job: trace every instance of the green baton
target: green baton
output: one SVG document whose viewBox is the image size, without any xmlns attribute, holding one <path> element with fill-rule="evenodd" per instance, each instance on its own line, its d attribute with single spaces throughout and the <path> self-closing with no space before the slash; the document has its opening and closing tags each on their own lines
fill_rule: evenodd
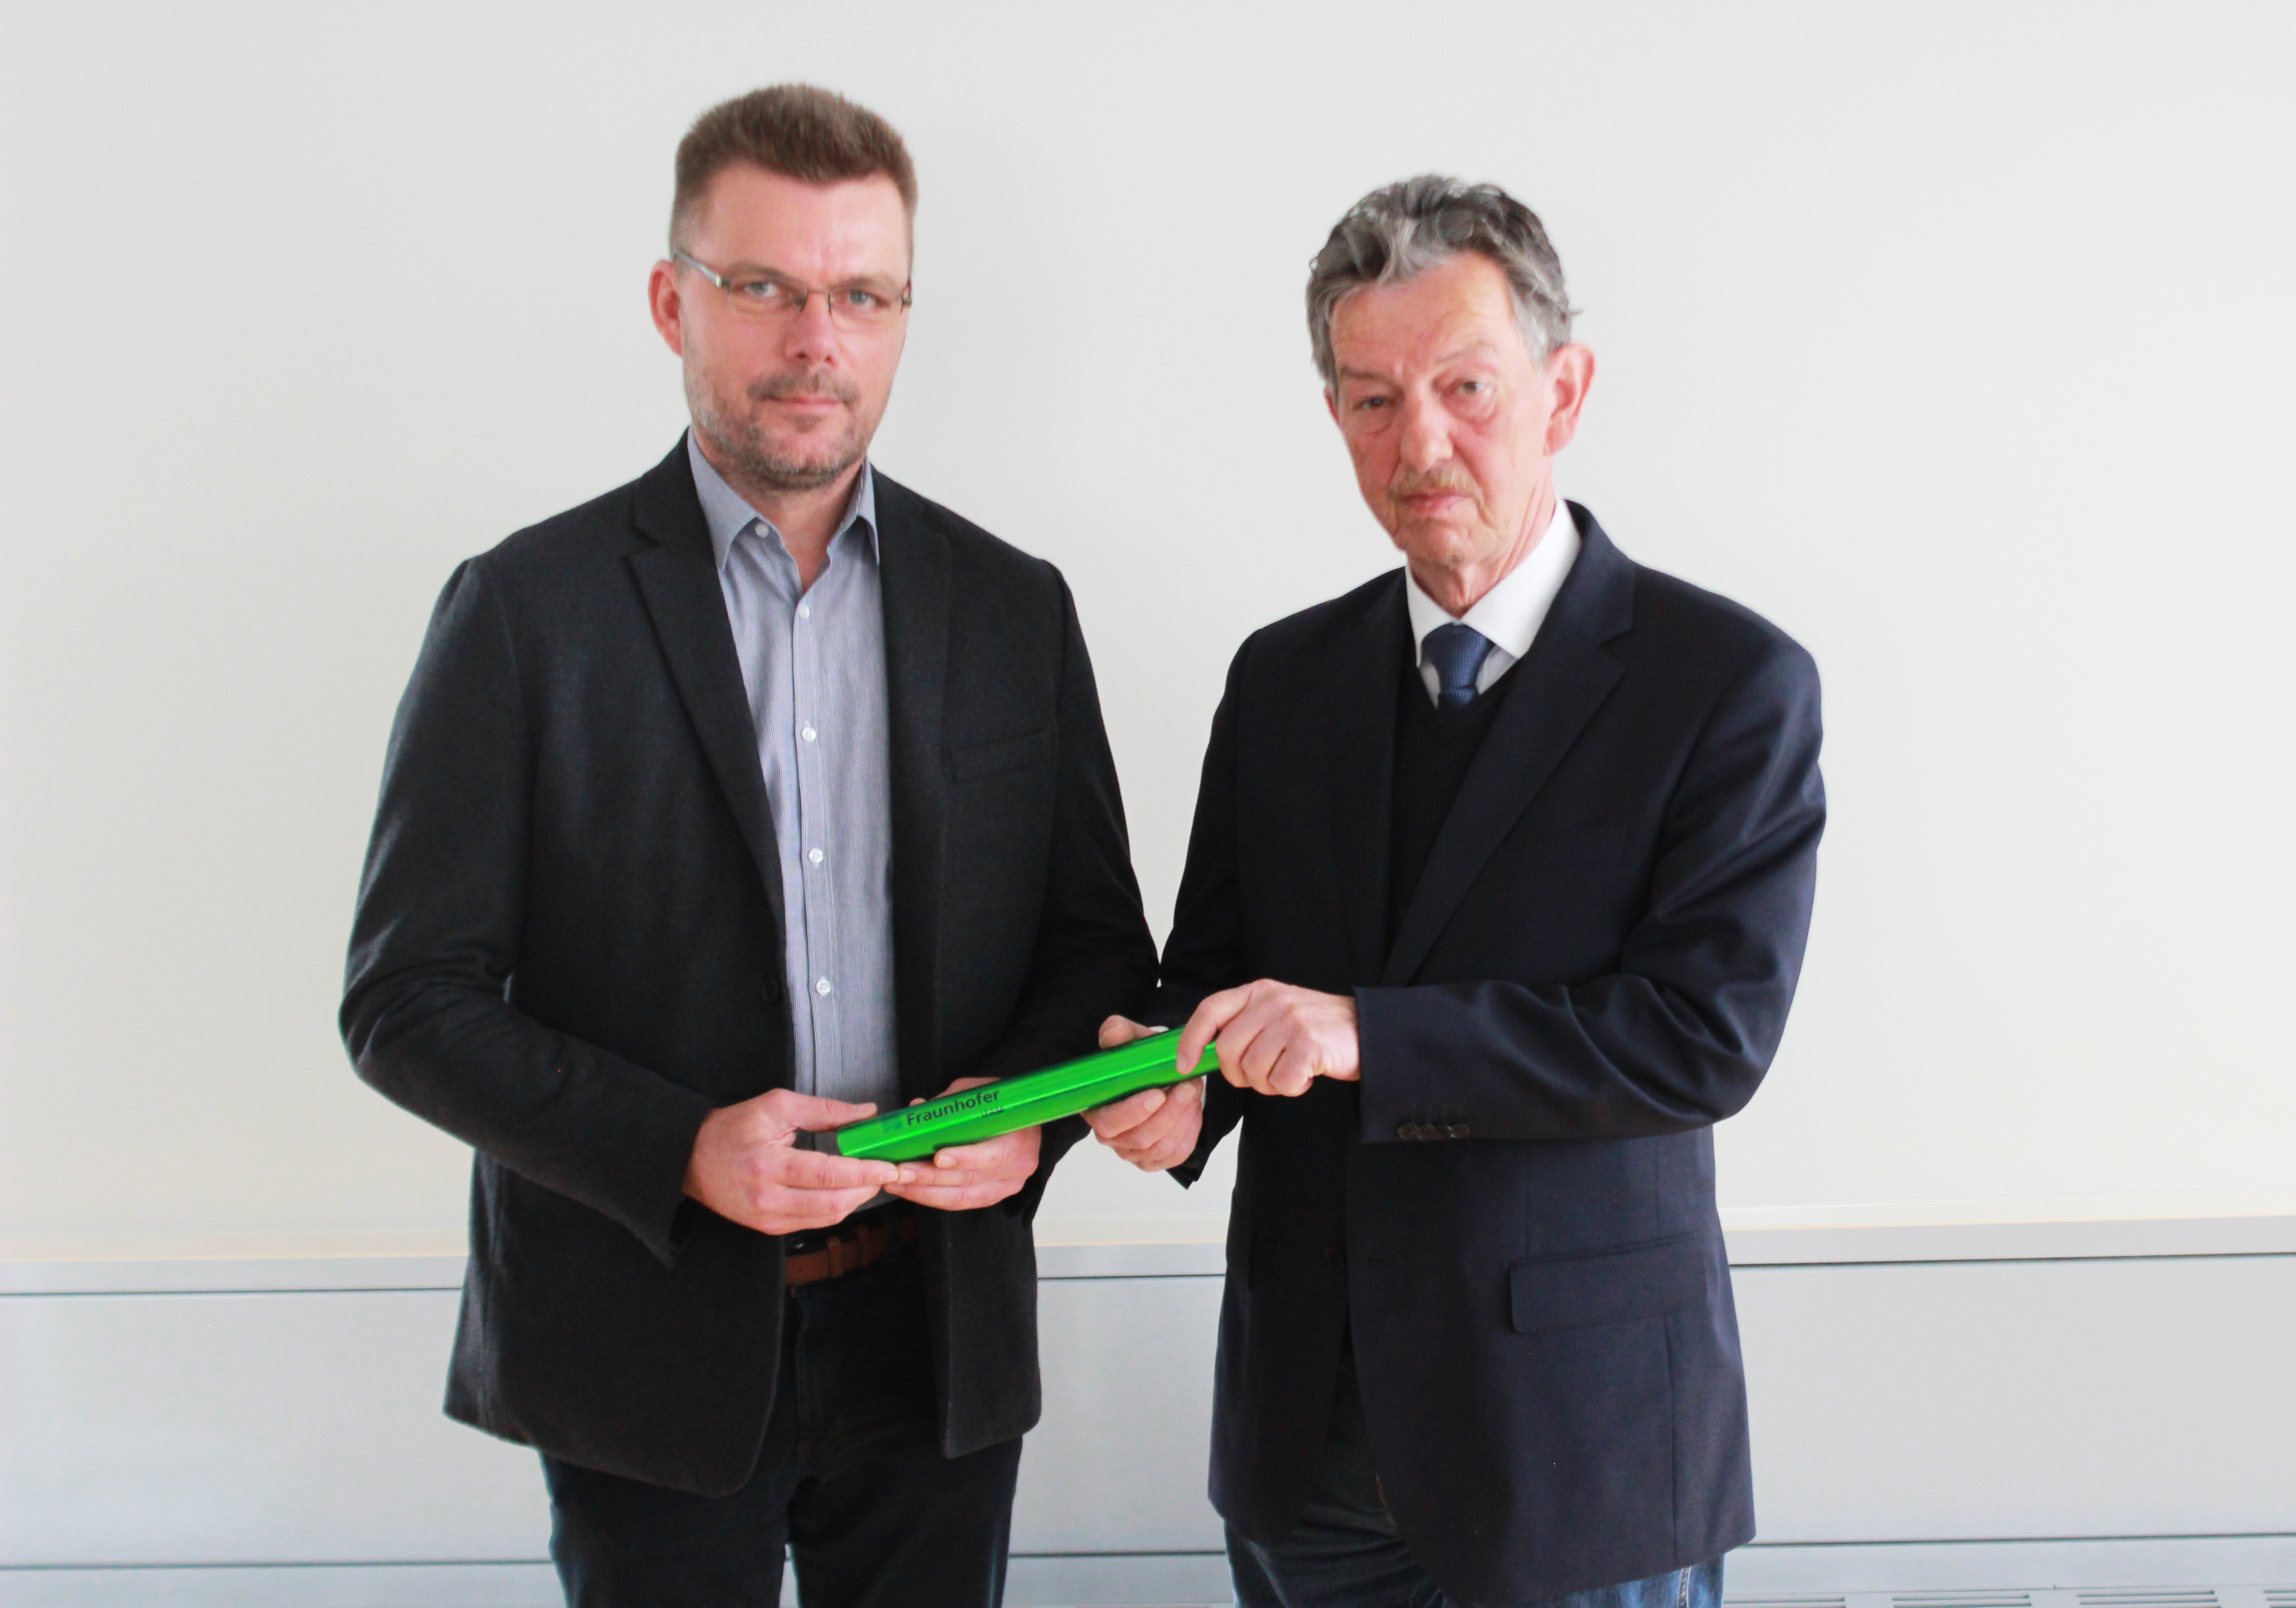
<svg viewBox="0 0 2296 1608">
<path fill-rule="evenodd" d="M 1188 1081 L 1217 1069 L 1216 1049 L 1208 1045 L 1193 1071 L 1184 1075 L 1176 1067 L 1178 1032 L 1168 1029 L 1123 1046 L 950 1095 L 847 1125 L 833 1133 L 838 1152 L 845 1156 L 898 1162 L 924 1158 L 945 1147 L 978 1142 L 1106 1104 L 1140 1090 Z"/>
</svg>

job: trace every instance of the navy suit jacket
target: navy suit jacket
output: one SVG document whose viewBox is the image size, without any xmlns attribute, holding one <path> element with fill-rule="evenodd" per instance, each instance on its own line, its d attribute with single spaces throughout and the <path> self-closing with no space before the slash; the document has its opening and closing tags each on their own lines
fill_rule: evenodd
<svg viewBox="0 0 2296 1608">
<path fill-rule="evenodd" d="M 783 1241 L 716 1216 L 682 1194 L 694 1135 L 709 1111 L 791 1083 L 792 1029 L 783 979 L 783 904 L 771 811 L 709 537 L 683 442 L 644 478 L 517 535 L 457 570 L 440 599 L 394 727 L 351 945 L 340 1025 L 359 1074 L 386 1095 L 475 1146 L 471 1259 L 447 1402 L 451 1415 L 574 1463 L 687 1491 L 726 1494 L 750 1478 L 769 1413 L 783 1317 Z M 1086 1052 L 1100 1020 L 1146 994 L 1154 969 L 1092 673 L 1068 591 L 1057 571 L 880 474 L 877 488 L 893 786 L 893 904 L 898 1068 L 904 1095 L 926 1097 L 962 1075 L 1004 1076 Z M 920 1213 L 943 1448 L 952 1456 L 1022 1434 L 1039 1414 L 1031 1214 L 1047 1170 L 1083 1124 L 1048 1128 L 1039 1173 L 1020 1195 L 978 1211 Z"/>
<path fill-rule="evenodd" d="M 1584 545 L 1446 819 L 1390 948 L 1387 887 L 1397 702 L 1409 641 L 1400 571 L 1255 633 L 1236 654 L 1213 726 L 1155 1020 L 1176 1021 L 1206 993 L 1264 976 L 1357 999 L 1363 1077 L 1282 1100 L 1210 1082 L 1203 1140 L 1179 1176 L 1189 1182 L 1226 1131 L 1242 1129 L 1218 1355 L 1211 1497 L 1246 1537 L 1274 1542 L 1295 1523 L 1321 1458 L 1343 1333 L 1351 1328 L 1366 1420 L 1387 1498 L 1413 1551 L 1447 1591 L 1473 1601 L 1532 1601 L 1710 1560 L 1754 1533 L 1742 1371 L 1715 1194 L 1710 1128 L 1751 1098 L 1780 1041 L 1804 948 L 1823 816 L 1818 677 L 1805 651 L 1740 606 L 1632 562 L 1574 505 Z"/>
</svg>

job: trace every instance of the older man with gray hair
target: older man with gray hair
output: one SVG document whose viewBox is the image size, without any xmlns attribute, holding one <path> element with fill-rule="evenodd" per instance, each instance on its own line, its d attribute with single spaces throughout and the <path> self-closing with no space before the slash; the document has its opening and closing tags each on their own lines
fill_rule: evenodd
<svg viewBox="0 0 2296 1608">
<path fill-rule="evenodd" d="M 1595 360 L 1574 341 L 1561 265 L 1537 216 L 1496 187 L 1423 176 L 1374 191 L 1343 217 L 1313 265 L 1307 295 L 1315 357 L 1364 497 L 1404 554 L 1405 568 L 1253 634 L 1235 656 L 1208 744 L 1192 841 L 1152 1021 L 1183 1022 L 1182 1064 L 1217 1043 L 1220 1076 L 1095 1112 L 1098 1136 L 1136 1164 L 1192 1183 L 1226 1133 L 1242 1130 L 1219 1351 L 1211 1497 L 1226 1521 L 1238 1601 L 1249 1608 L 1376 1608 L 1568 1602 L 1577 1608 L 1710 1608 L 1720 1599 L 1723 1555 L 1754 1534 L 1742 1373 L 1715 1193 L 1711 1128 L 1751 1099 L 1780 1040 L 1802 957 L 1824 816 L 1817 673 L 1806 652 L 1751 611 L 1626 558 L 1584 506 L 1557 501 L 1552 464 L 1577 431 Z M 1114 1018 L 1103 1044 L 1148 1030 Z"/>
</svg>

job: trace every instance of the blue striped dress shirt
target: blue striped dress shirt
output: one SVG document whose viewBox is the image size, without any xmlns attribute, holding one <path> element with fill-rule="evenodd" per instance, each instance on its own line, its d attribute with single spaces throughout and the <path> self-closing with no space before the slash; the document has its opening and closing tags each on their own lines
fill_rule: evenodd
<svg viewBox="0 0 2296 1608">
<path fill-rule="evenodd" d="M 895 1030 L 888 692 L 873 478 L 865 463 L 824 567 L 810 588 L 801 588 L 795 562 L 777 529 L 759 516 L 708 462 L 688 432 L 688 454 L 709 529 L 751 715 L 778 847 L 786 915 L 785 969 L 794 1037 L 794 1084 L 797 1091 L 893 1109 L 900 1101 Z"/>
</svg>

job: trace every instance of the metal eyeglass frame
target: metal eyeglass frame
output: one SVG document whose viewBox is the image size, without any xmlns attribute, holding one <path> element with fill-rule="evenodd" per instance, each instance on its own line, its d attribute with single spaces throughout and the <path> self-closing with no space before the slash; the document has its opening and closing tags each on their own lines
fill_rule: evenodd
<svg viewBox="0 0 2296 1608">
<path fill-rule="evenodd" d="M 814 293 L 822 295 L 832 321 L 842 327 L 872 327 L 865 323 L 854 326 L 839 317 L 839 308 L 833 298 L 836 291 L 851 286 L 815 286 L 783 274 L 760 275 L 759 278 L 800 291 L 800 298 L 786 316 L 792 320 L 800 316 Z M 683 250 L 673 247 L 670 258 L 692 268 L 740 306 L 742 299 L 737 292 L 738 286 L 750 281 L 737 281 L 709 267 Z M 903 286 L 894 311 L 906 311 L 913 304 L 913 286 Z"/>
</svg>

